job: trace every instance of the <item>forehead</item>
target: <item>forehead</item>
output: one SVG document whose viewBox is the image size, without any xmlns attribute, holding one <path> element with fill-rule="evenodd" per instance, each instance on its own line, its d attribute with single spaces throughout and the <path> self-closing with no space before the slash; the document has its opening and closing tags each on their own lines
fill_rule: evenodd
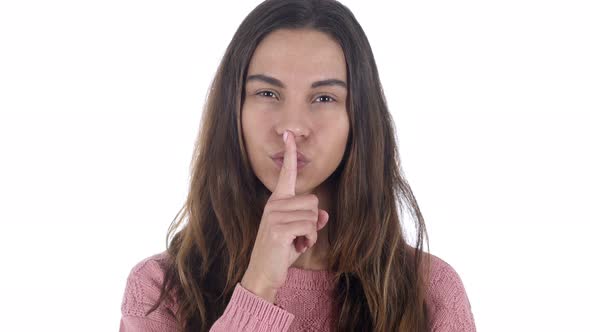
<svg viewBox="0 0 590 332">
<path fill-rule="evenodd" d="M 344 55 L 341 46 L 327 34 L 315 30 L 305 29 L 291 30 L 281 29 L 272 32 L 259 43 L 253 55 L 248 68 L 248 74 L 269 74 L 278 78 L 287 83 L 304 84 L 317 79 L 334 78 L 340 79 L 346 82 L 346 64 Z"/>
</svg>

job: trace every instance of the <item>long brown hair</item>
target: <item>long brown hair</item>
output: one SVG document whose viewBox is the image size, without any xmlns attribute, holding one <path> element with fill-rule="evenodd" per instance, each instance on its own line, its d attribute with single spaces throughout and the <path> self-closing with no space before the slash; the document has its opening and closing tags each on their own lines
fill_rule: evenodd
<svg viewBox="0 0 590 332">
<path fill-rule="evenodd" d="M 331 252 L 328 263 L 336 284 L 334 291 L 333 331 L 428 331 L 428 320 L 425 300 L 429 276 L 430 256 L 422 251 L 424 239 L 428 240 L 423 218 L 413 193 L 403 175 L 396 140 L 395 127 L 386 104 L 373 54 L 366 35 L 350 10 L 339 2 L 332 0 L 267 0 L 256 7 L 239 26 L 223 57 L 210 87 L 192 159 L 190 187 L 186 201 L 170 226 L 166 239 L 166 251 L 170 257 L 159 299 L 147 314 L 152 312 L 166 299 L 174 298 L 178 306 L 177 316 L 179 327 L 188 330 L 208 331 L 213 323 L 223 314 L 235 286 L 241 279 L 247 268 L 264 207 L 271 193 L 257 178 L 250 167 L 244 144 L 240 119 L 245 75 L 252 55 L 259 42 L 268 34 L 277 29 L 314 29 L 328 34 L 341 46 L 346 58 L 348 87 L 347 108 L 351 129 L 342 162 L 328 180 L 335 183 L 334 209 L 327 227 Z M 416 244 L 410 247 L 402 228 L 401 218 L 404 211 L 409 211 L 416 228 Z"/>
</svg>

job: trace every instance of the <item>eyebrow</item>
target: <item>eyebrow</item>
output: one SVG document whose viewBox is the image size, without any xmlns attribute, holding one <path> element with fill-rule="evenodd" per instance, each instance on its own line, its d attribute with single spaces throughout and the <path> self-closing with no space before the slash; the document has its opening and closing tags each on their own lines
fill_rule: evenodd
<svg viewBox="0 0 590 332">
<path fill-rule="evenodd" d="M 255 75 L 251 75 L 247 77 L 246 82 L 256 80 L 264 82 L 281 88 L 285 88 L 285 84 L 279 80 L 275 78 L 266 75 L 260 74 Z M 311 84 L 311 88 L 316 88 L 322 86 L 338 86 L 342 87 L 346 89 L 347 85 L 344 81 L 337 79 L 329 79 L 325 80 L 317 81 Z"/>
</svg>

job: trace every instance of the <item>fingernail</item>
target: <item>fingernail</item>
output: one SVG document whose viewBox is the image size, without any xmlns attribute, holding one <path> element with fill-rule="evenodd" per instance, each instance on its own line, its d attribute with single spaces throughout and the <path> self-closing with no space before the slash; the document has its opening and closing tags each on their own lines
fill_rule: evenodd
<svg viewBox="0 0 590 332">
<path fill-rule="evenodd" d="M 283 139 L 286 144 L 288 136 L 288 135 L 287 131 L 284 131 L 283 138 Z"/>
</svg>

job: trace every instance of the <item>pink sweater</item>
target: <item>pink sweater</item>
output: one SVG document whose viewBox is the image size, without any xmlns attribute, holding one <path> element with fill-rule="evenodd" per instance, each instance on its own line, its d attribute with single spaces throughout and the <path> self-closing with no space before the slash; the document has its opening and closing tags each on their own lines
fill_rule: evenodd
<svg viewBox="0 0 590 332">
<path fill-rule="evenodd" d="M 283 287 L 278 290 L 274 304 L 252 293 L 237 283 L 229 303 L 223 314 L 213 325 L 209 332 L 235 331 L 329 331 L 331 306 L 329 274 L 326 270 L 307 270 L 291 267 L 288 271 L 288 277 Z M 120 332 L 150 331 L 169 332 L 176 331 L 174 314 L 176 310 L 175 304 L 168 302 L 146 317 L 146 313 L 159 297 L 159 287 L 163 281 L 163 263 L 167 254 L 163 252 L 144 259 L 133 267 L 128 277 L 121 308 Z M 428 299 L 431 331 L 476 331 L 475 325 L 470 303 L 460 277 L 450 265 L 436 256 L 432 255 L 432 274 L 429 288 Z"/>
</svg>

